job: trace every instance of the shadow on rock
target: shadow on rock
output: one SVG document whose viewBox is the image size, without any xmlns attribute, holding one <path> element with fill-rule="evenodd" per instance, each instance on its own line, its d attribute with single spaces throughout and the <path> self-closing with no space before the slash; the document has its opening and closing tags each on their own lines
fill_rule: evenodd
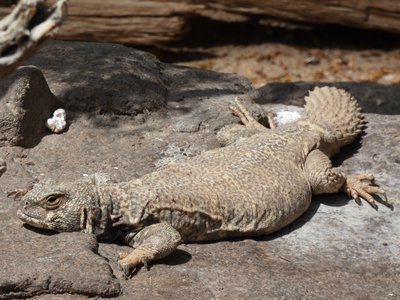
<svg viewBox="0 0 400 300">
<path fill-rule="evenodd" d="M 331 83 L 309 82 L 297 82 L 295 83 L 274 83 L 268 84 L 256 90 L 252 96 L 256 102 L 261 104 L 272 103 L 278 103 L 290 105 L 303 106 L 304 102 L 304 97 L 308 94 L 308 90 L 312 90 L 315 86 L 333 86 L 347 90 L 349 92 L 355 97 L 362 108 L 364 113 L 372 113 L 394 115 L 400 113 L 400 103 L 398 100 L 398 96 L 400 93 L 400 85 L 386 85 L 371 83 L 363 83 L 345 82 Z"/>
<path fill-rule="evenodd" d="M 226 74 L 200 69 L 196 69 L 162 63 L 154 56 L 148 53 L 120 45 L 77 42 L 52 41 L 46 44 L 29 62 L 39 67 L 45 75 L 51 89 L 60 100 L 65 109 L 74 112 L 104 114 L 114 114 L 131 117 L 146 111 L 157 111 L 161 108 L 165 108 L 168 101 L 193 100 L 199 100 L 199 98 L 217 98 L 218 96 L 240 94 L 246 93 L 253 89 L 250 80 L 234 74 Z"/>
<path fill-rule="evenodd" d="M 358 153 L 362 146 L 362 138 L 367 134 L 364 130 L 351 144 L 347 145 L 340 149 L 340 152 L 334 156 L 332 161 L 334 166 L 338 166 L 342 165 L 344 161 L 352 157 L 357 153 Z"/>
<path fill-rule="evenodd" d="M 145 109 L 154 110 L 164 106 L 168 92 L 160 75 L 159 61 L 151 54 L 120 45 L 77 42 L 52 41 L 48 43 L 36 53 L 37 54 L 28 61 L 41 69 L 45 75 L 51 89 L 60 100 L 65 109 L 75 112 L 94 112 L 98 114 L 111 113 L 122 115 L 133 116 Z"/>
<path fill-rule="evenodd" d="M 228 95 L 235 95 L 244 94 L 252 90 L 252 86 L 249 80 L 243 77 L 233 74 L 228 74 L 174 65 L 162 64 L 163 74 L 164 77 L 169 89 L 168 101 L 179 101 L 187 99 L 197 100 L 200 98 L 210 98 Z"/>
<path fill-rule="evenodd" d="M 292 223 L 280 230 L 272 234 L 265 237 L 260 238 L 257 240 L 267 241 L 276 239 L 291 233 L 299 229 L 304 225 L 310 221 L 318 211 L 319 208 L 322 204 L 327 206 L 340 207 L 347 205 L 350 201 L 348 197 L 342 194 L 326 194 L 318 196 L 313 196 L 311 204 L 308 210 L 300 217 Z"/>
<path fill-rule="evenodd" d="M 176 249 L 173 253 L 166 257 L 154 263 L 156 264 L 175 265 L 177 265 L 184 264 L 188 262 L 192 259 L 192 255 L 188 252 L 184 250 L 180 249 Z"/>
<path fill-rule="evenodd" d="M 327 206 L 336 207 L 341 207 L 347 205 L 351 200 L 349 197 L 344 194 L 336 193 L 334 194 L 326 194 L 313 197 L 313 201 Z"/>
<path fill-rule="evenodd" d="M 40 234 L 44 235 L 49 236 L 57 235 L 59 233 L 57 232 L 53 231 L 49 229 L 39 228 L 32 226 L 28 224 L 23 224 L 23 227 L 28 230 Z"/>
<path fill-rule="evenodd" d="M 300 217 L 292 223 L 278 231 L 267 236 L 258 238 L 257 240 L 266 241 L 268 241 L 280 238 L 299 229 L 305 224 L 309 222 L 317 212 L 319 207 L 321 203 L 313 198 L 313 199 L 310 206 L 306 212 Z"/>
</svg>

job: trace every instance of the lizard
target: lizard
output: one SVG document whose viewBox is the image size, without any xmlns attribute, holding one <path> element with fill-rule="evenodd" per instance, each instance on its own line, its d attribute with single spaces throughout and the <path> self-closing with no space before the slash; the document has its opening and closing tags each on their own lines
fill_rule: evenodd
<svg viewBox="0 0 400 300">
<path fill-rule="evenodd" d="M 127 277 L 143 265 L 147 267 L 150 262 L 165 257 L 174 251 L 181 242 L 211 241 L 228 238 L 267 235 L 287 226 L 302 215 L 309 207 L 313 196 L 318 194 L 344 192 L 361 204 L 361 198 L 377 210 L 374 197 L 380 193 L 386 198 L 384 189 L 375 184 L 373 174 L 352 175 L 332 166 L 331 157 L 337 153 L 341 147 L 350 143 L 361 133 L 366 124 L 360 107 L 352 95 L 344 90 L 333 87 L 317 87 L 305 97 L 305 115 L 295 122 L 276 127 L 271 117 L 269 128 L 262 125 L 253 117 L 239 97 L 235 98 L 236 105 L 229 108 L 243 123 L 224 126 L 216 135 L 226 143 L 224 147 L 209 150 L 182 161 L 170 163 L 155 171 L 133 180 L 118 183 L 77 181 L 55 185 L 36 183 L 30 191 L 13 193 L 22 199 L 16 215 L 23 221 L 33 226 L 61 232 L 81 231 L 94 234 L 99 240 L 112 241 L 117 238 L 134 248 L 131 252 L 119 254 L 118 264 Z M 390 206 L 389 201 L 381 199 L 381 203 Z"/>
</svg>

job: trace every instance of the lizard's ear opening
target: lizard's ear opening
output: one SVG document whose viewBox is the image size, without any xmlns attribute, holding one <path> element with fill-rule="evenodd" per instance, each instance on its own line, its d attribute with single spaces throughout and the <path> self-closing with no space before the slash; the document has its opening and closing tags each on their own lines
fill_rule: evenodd
<svg viewBox="0 0 400 300">
<path fill-rule="evenodd" d="M 51 195 L 47 196 L 41 204 L 42 207 L 47 210 L 52 210 L 56 209 L 60 206 L 64 199 L 64 195 L 60 194 L 53 194 L 55 195 Z"/>
<path fill-rule="evenodd" d="M 101 217 L 99 217 L 99 210 L 94 208 L 90 208 L 84 207 L 81 210 L 81 215 L 80 226 L 81 230 L 85 233 L 89 233 L 93 234 L 95 230 L 96 222 L 96 220 Z"/>
<path fill-rule="evenodd" d="M 30 187 L 15 190 L 7 193 L 7 197 L 8 197 L 12 198 L 17 201 L 21 200 L 21 198 L 25 196 L 29 191 L 33 189 L 33 186 L 28 186 Z"/>
</svg>

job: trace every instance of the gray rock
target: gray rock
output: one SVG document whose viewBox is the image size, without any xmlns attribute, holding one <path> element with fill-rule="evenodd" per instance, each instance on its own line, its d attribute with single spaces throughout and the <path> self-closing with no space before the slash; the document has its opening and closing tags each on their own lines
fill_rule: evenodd
<svg viewBox="0 0 400 300">
<path fill-rule="evenodd" d="M 43 75 L 39 68 L 31 67 L 21 67 L 11 76 L 6 79 L 0 81 L 0 146 L 17 145 L 28 147 L 32 147 L 37 144 L 44 135 L 48 133 L 44 125 L 46 121 L 57 107 L 57 99 L 50 91 Z"/>
<path fill-rule="evenodd" d="M 386 188 L 389 199 L 394 203 L 394 211 L 382 206 L 376 211 L 367 205 L 358 206 L 344 195 L 325 195 L 317 197 L 308 212 L 296 222 L 278 233 L 264 238 L 181 245 L 173 255 L 154 264 L 149 272 L 142 268 L 131 280 L 125 280 L 116 263 L 116 254 L 131 248 L 115 244 L 96 244 L 92 237 L 81 234 L 44 235 L 27 229 L 15 217 L 17 203 L 3 196 L 0 200 L 0 218 L 1 226 L 0 297 L 23 297 L 38 295 L 36 299 L 76 299 L 72 294 L 106 297 L 118 294 L 120 285 L 120 299 L 230 299 L 396 299 L 400 297 L 400 260 L 399 238 L 395 233 L 400 232 L 400 186 L 398 177 L 400 173 L 399 152 L 400 115 L 386 115 L 368 114 L 366 134 L 335 158 L 335 163 L 354 173 L 370 172 L 376 175 L 377 182 Z M 236 76 L 155 63 L 146 70 L 147 74 L 159 74 L 167 94 L 154 96 L 153 83 L 130 99 L 129 106 L 123 106 L 129 89 L 115 90 L 114 103 L 107 104 L 111 97 L 96 103 L 106 115 L 88 114 L 96 109 L 92 101 L 101 85 L 112 84 L 94 71 L 97 61 L 100 65 L 115 61 L 114 56 L 137 55 L 135 51 L 117 45 L 115 55 L 111 50 L 115 46 L 92 44 L 58 43 L 50 44 L 34 59 L 41 63 L 50 86 L 66 107 L 72 110 L 70 127 L 62 135 L 46 135 L 34 148 L 0 147 L 0 156 L 5 158 L 8 170 L 0 179 L 0 191 L 4 192 L 48 178 L 58 181 L 72 180 L 96 172 L 107 173 L 114 181 L 126 180 L 144 175 L 171 160 L 177 160 L 219 147 L 215 134 L 225 125 L 239 122 L 227 109 L 235 95 L 243 93 L 255 94 L 247 79 Z M 143 106 L 143 113 L 133 117 L 121 112 L 140 104 L 140 99 L 157 99 L 163 105 Z M 68 64 L 54 61 L 47 67 L 45 53 L 52 53 L 54 44 L 59 53 L 66 47 Z M 91 76 L 103 82 L 85 85 L 86 99 L 73 91 L 79 86 L 79 71 L 84 81 Z M 385 90 L 374 85 L 364 85 L 364 89 L 377 94 L 384 100 L 392 98 L 392 86 Z M 302 110 L 282 105 L 267 104 L 256 98 L 263 110 L 303 112 Z M 140 86 L 143 77 L 126 77 L 127 86 Z M 288 84 L 284 97 L 291 99 L 298 99 L 292 84 Z M 121 74 L 125 65 L 111 66 L 107 72 Z M 69 56 L 86 57 L 86 64 L 69 65 L 76 61 Z M 357 91 L 358 84 L 349 84 L 347 89 Z M 72 87 L 68 88 L 70 72 L 78 68 L 70 77 Z M 155 59 L 139 53 L 143 59 Z M 133 116 L 141 110 L 129 110 Z M 132 66 L 127 66 L 128 72 L 133 72 Z M 252 110 L 259 112 L 259 108 L 255 105 Z M 84 68 L 92 69 L 87 75 Z M 134 67 L 138 59 L 132 59 Z"/>
<path fill-rule="evenodd" d="M 250 81 L 240 76 L 223 74 L 209 71 L 162 64 L 151 54 L 120 45 L 73 42 L 51 41 L 45 46 L 41 48 L 33 58 L 27 61 L 42 70 L 45 75 L 54 94 L 62 101 L 64 108 L 71 111 L 103 113 L 113 113 L 121 115 L 136 115 L 146 110 L 156 110 L 166 105 L 167 100 L 179 101 L 188 97 L 195 98 L 219 95 L 234 94 L 241 94 L 251 89 Z"/>
<path fill-rule="evenodd" d="M 253 90 L 251 83 L 248 79 L 234 74 L 220 73 L 206 70 L 190 68 L 182 66 L 167 64 L 162 64 L 162 75 L 166 84 L 169 89 L 169 93 L 168 100 L 177 102 L 189 99 L 200 101 L 213 97 L 238 94 L 244 94 Z"/>
<path fill-rule="evenodd" d="M 166 104 L 167 90 L 160 75 L 160 62 L 151 54 L 128 48 L 122 45 L 75 42 L 54 42 L 50 41 L 35 54 L 36 55 L 27 62 L 40 68 L 44 73 L 54 94 L 62 101 L 63 108 L 73 111 L 104 113 L 111 112 L 124 115 L 135 115 L 145 109 L 156 109 Z"/>
</svg>

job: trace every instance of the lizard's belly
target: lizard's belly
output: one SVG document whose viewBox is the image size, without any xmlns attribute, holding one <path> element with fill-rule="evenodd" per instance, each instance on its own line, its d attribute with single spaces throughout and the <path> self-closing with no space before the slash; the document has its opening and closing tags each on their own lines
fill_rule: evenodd
<svg viewBox="0 0 400 300">
<path fill-rule="evenodd" d="M 201 174 L 202 185 L 198 184 L 197 180 L 192 180 L 197 174 L 190 174 L 186 177 L 180 176 L 181 181 L 170 190 L 170 185 L 166 185 L 169 190 L 161 189 L 158 198 L 148 205 L 148 212 L 157 220 L 171 223 L 181 234 L 184 241 L 190 241 L 213 240 L 228 237 L 252 236 L 269 234 L 288 225 L 306 211 L 310 204 L 312 195 L 311 189 L 305 176 L 301 169 L 278 166 L 273 170 L 269 169 L 257 171 L 257 169 L 246 172 L 246 170 L 240 170 L 236 172 L 228 172 Z"/>
</svg>

